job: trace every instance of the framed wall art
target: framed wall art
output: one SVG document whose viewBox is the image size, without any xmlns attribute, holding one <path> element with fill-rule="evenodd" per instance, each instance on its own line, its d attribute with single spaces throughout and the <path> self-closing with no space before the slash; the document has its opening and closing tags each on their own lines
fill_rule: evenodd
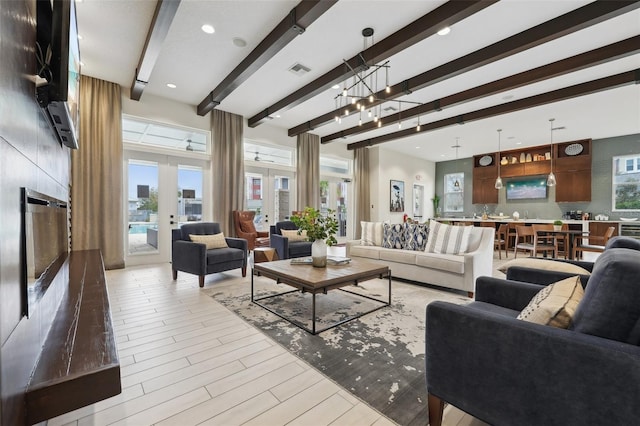
<svg viewBox="0 0 640 426">
<path fill-rule="evenodd" d="M 404 205 L 405 200 L 404 189 L 404 182 L 397 180 L 390 180 L 390 212 L 404 212 L 405 208 Z"/>
</svg>

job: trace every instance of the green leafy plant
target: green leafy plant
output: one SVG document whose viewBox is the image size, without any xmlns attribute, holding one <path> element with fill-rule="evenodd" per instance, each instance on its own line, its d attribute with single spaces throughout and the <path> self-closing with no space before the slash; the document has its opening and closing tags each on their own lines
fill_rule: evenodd
<svg viewBox="0 0 640 426">
<path fill-rule="evenodd" d="M 329 209 L 326 216 L 322 215 L 319 210 L 311 207 L 305 207 L 305 209 L 300 213 L 291 217 L 292 222 L 299 228 L 299 232 L 306 229 L 308 241 L 325 240 L 326 245 L 331 246 L 338 243 L 335 237 L 338 227 L 338 222 L 335 215 L 335 210 Z"/>
<path fill-rule="evenodd" d="M 553 225 L 558 226 L 562 226 L 563 224 L 564 223 L 560 220 L 555 220 L 553 223 Z"/>
</svg>

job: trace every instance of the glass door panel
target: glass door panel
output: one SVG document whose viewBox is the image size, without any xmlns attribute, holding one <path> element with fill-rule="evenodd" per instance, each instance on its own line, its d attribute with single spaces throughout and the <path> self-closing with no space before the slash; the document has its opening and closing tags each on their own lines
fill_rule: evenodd
<svg viewBox="0 0 640 426">
<path fill-rule="evenodd" d="M 201 167 L 197 167 L 184 165 L 178 165 L 178 194 L 177 201 L 178 223 L 180 225 L 187 222 L 202 221 L 203 213 L 203 171 Z"/>
<path fill-rule="evenodd" d="M 127 254 L 140 253 L 158 253 L 158 194 L 159 187 L 158 172 L 159 166 L 157 162 L 134 160 L 128 160 L 128 221 Z"/>
<path fill-rule="evenodd" d="M 336 237 L 341 242 L 347 239 L 348 234 L 349 214 L 348 208 L 349 202 L 349 181 L 341 178 L 333 177 L 321 178 L 320 185 L 320 189 L 321 213 L 326 214 L 329 208 L 335 211 L 339 226 Z"/>
</svg>

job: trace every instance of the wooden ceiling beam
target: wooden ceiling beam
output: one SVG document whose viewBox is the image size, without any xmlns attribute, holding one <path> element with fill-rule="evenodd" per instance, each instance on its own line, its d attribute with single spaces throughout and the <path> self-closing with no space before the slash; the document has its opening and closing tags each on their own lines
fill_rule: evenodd
<svg viewBox="0 0 640 426">
<path fill-rule="evenodd" d="M 158 0 L 145 43 L 131 86 L 130 93 L 130 99 L 139 101 L 145 88 L 149 81 L 153 69 L 160 53 L 162 46 L 176 13 L 181 0 Z"/>
<path fill-rule="evenodd" d="M 625 0 L 621 1 L 607 1 L 600 0 L 591 3 L 478 50 L 422 73 L 392 86 L 390 93 L 386 93 L 384 89 L 374 94 L 375 100 L 367 105 L 368 109 L 409 93 L 443 81 L 509 56 L 513 55 L 542 44 L 626 13 L 640 7 L 640 1 Z M 292 136 L 325 125 L 334 120 L 335 116 L 343 114 L 346 109 L 349 114 L 356 112 L 354 106 L 349 105 L 314 118 L 289 130 L 288 135 Z"/>
<path fill-rule="evenodd" d="M 203 116 L 212 110 L 262 66 L 296 37 L 304 32 L 306 28 L 310 25 L 338 1 L 336 0 L 304 0 L 299 3 L 258 45 L 255 49 L 204 98 L 197 107 L 197 114 Z"/>
<path fill-rule="evenodd" d="M 335 84 L 343 81 L 352 74 L 352 70 L 360 70 L 367 67 L 362 62 L 363 58 L 366 63 L 376 63 L 393 55 L 434 34 L 445 26 L 450 26 L 483 9 L 497 2 L 497 0 L 463 0 L 459 1 L 449 1 L 365 50 L 321 76 L 247 120 L 250 127 L 255 127 L 267 120 L 270 115 L 290 109 L 326 90 Z"/>
<path fill-rule="evenodd" d="M 429 101 L 421 105 L 393 114 L 385 116 L 381 127 L 392 125 L 400 121 L 427 114 L 460 104 L 548 79 L 632 55 L 640 52 L 640 35 L 564 59 L 469 89 L 442 98 Z M 360 126 L 355 126 L 320 138 L 323 144 L 337 139 L 377 129 L 377 123 L 368 122 Z"/>
<path fill-rule="evenodd" d="M 363 147 L 369 147 L 387 142 L 446 127 L 484 119 L 522 110 L 608 90 L 633 84 L 640 84 L 640 68 L 630 71 L 548 92 L 506 103 L 439 120 L 434 122 L 421 124 L 421 129 L 417 130 L 413 127 L 400 131 L 348 144 L 346 149 L 351 150 Z"/>
</svg>

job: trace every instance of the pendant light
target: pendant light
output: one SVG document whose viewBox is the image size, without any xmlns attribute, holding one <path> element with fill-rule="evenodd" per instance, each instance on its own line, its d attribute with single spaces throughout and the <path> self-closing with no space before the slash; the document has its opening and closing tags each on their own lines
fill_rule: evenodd
<svg viewBox="0 0 640 426">
<path fill-rule="evenodd" d="M 550 118 L 552 119 L 549 119 L 550 125 L 550 149 L 551 155 L 550 172 L 547 178 L 547 186 L 555 186 L 556 184 L 556 178 L 553 172 L 553 156 L 554 158 L 553 151 L 553 124 L 554 118 Z"/>
<path fill-rule="evenodd" d="M 455 146 L 453 146 L 456 150 L 456 162 L 458 159 L 458 149 L 460 146 L 458 140 L 460 138 L 456 138 L 456 142 Z M 454 189 L 457 191 L 461 190 L 460 189 L 460 183 L 458 179 L 456 179 L 454 183 Z"/>
<path fill-rule="evenodd" d="M 498 135 L 499 150 L 498 151 L 498 175 L 496 179 L 494 187 L 499 190 L 503 188 L 503 184 L 500 173 L 501 161 L 501 133 L 502 129 L 497 129 Z"/>
</svg>

